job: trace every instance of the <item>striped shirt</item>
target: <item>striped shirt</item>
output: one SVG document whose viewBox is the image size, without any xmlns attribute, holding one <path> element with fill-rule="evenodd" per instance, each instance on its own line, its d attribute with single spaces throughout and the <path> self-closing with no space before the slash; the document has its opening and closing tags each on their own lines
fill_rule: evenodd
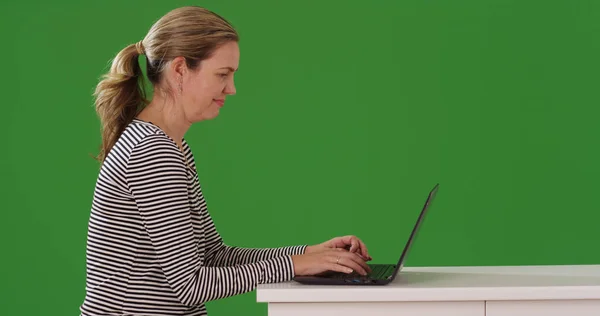
<svg viewBox="0 0 600 316">
<path fill-rule="evenodd" d="M 158 127 L 150 122 L 133 119 L 103 162 L 95 187 L 87 236 L 86 260 L 87 266 L 86 295 L 80 309 L 83 316 L 110 315 L 206 315 L 205 302 L 253 291 L 258 284 L 288 281 L 295 275 L 291 255 L 304 253 L 306 245 L 262 249 L 234 247 L 224 244 L 207 210 L 207 205 L 202 193 L 192 152 L 184 139 L 182 152 L 173 140 Z"/>
</svg>

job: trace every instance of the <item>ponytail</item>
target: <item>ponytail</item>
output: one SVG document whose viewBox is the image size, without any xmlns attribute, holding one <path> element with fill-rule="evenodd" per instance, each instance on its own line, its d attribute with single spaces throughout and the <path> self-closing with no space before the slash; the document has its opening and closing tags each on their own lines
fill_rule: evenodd
<svg viewBox="0 0 600 316">
<path fill-rule="evenodd" d="M 131 123 L 140 110 L 148 103 L 143 85 L 141 68 L 138 62 L 138 57 L 145 52 L 143 50 L 142 41 L 128 46 L 119 52 L 113 61 L 110 70 L 107 74 L 103 75 L 94 92 L 95 102 L 95 108 L 101 122 L 101 126 L 102 144 L 100 148 L 100 152 L 96 159 L 103 163 L 105 158 L 129 123 Z"/>
</svg>

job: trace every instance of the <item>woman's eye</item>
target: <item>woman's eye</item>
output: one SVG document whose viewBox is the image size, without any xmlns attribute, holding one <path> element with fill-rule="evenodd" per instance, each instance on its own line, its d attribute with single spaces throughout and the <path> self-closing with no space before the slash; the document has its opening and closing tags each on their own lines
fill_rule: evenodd
<svg viewBox="0 0 600 316">
<path fill-rule="evenodd" d="M 220 74 L 220 77 L 225 78 L 229 75 L 227 74 Z"/>
</svg>

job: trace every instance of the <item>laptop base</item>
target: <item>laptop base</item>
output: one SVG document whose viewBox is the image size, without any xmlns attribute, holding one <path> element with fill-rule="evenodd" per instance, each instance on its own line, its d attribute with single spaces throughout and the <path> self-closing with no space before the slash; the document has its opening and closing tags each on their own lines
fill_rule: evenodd
<svg viewBox="0 0 600 316">
<path fill-rule="evenodd" d="M 381 275 L 371 275 L 363 276 L 357 273 L 348 274 L 339 272 L 327 272 L 319 275 L 311 276 L 295 276 L 294 281 L 303 284 L 336 285 L 385 285 L 390 283 L 396 267 L 396 264 L 369 264 L 374 273 L 378 270 L 382 272 Z"/>
</svg>

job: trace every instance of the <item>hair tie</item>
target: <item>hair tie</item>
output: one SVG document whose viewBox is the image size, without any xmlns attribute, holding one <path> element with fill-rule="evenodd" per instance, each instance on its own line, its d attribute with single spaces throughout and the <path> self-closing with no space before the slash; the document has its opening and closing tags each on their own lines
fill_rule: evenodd
<svg viewBox="0 0 600 316">
<path fill-rule="evenodd" d="M 138 54 L 142 55 L 145 54 L 145 51 L 142 41 L 140 41 L 136 43 L 135 46 L 138 53 Z"/>
</svg>

